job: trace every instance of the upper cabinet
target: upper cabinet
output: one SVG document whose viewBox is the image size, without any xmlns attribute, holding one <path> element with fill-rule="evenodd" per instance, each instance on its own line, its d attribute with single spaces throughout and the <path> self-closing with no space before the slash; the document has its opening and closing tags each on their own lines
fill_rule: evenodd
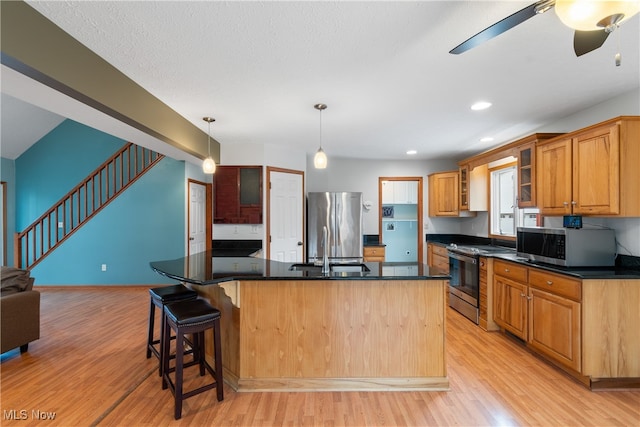
<svg viewBox="0 0 640 427">
<path fill-rule="evenodd" d="M 459 171 L 451 171 L 447 172 L 435 173 L 428 176 L 429 194 L 429 216 L 459 216 L 458 199 L 458 187 Z"/>
<path fill-rule="evenodd" d="M 535 155 L 536 153 L 535 142 L 530 142 L 524 144 L 518 148 L 517 165 L 517 183 L 518 187 L 517 192 L 517 197 L 518 207 L 523 208 L 536 206 L 535 162 Z"/>
<path fill-rule="evenodd" d="M 469 164 L 464 164 L 459 167 L 459 210 L 469 210 Z"/>
<path fill-rule="evenodd" d="M 640 117 L 620 117 L 563 136 L 537 146 L 537 176 L 538 206 L 543 215 L 560 215 L 573 214 L 598 215 L 640 216 L 640 143 Z"/>
<path fill-rule="evenodd" d="M 214 223 L 221 224 L 262 224 L 262 189 L 262 166 L 218 166 L 214 176 Z"/>
<path fill-rule="evenodd" d="M 389 180 L 387 181 L 382 181 L 382 204 L 418 204 L 418 181 L 397 180 Z"/>
</svg>

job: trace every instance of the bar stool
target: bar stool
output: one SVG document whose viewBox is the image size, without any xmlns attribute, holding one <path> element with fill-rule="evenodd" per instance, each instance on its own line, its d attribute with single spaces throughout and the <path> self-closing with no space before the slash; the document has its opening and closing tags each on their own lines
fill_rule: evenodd
<svg viewBox="0 0 640 427">
<path fill-rule="evenodd" d="M 177 285 L 167 286 L 149 289 L 150 297 L 150 306 L 149 323 L 146 358 L 150 358 L 153 353 L 159 360 L 159 365 L 158 370 L 160 377 L 162 374 L 162 339 L 164 335 L 164 307 L 167 303 L 188 300 L 192 300 L 197 298 L 197 293 L 181 284 Z M 160 309 L 160 337 L 157 339 L 154 338 L 155 310 L 156 306 Z M 156 349 L 156 345 L 159 347 Z"/>
<path fill-rule="evenodd" d="M 164 333 L 163 350 L 162 389 L 169 387 L 174 397 L 175 406 L 174 415 L 176 420 L 181 418 L 183 400 L 216 387 L 218 401 L 223 401 L 223 384 L 220 327 L 220 320 L 221 314 L 219 310 L 213 307 L 206 301 L 201 299 L 167 303 L 164 309 L 166 323 Z M 213 378 L 213 382 L 188 392 L 183 392 L 183 372 L 184 368 L 198 363 L 200 371 L 200 376 L 205 376 L 205 368 Z M 204 330 L 213 329 L 213 344 L 215 368 L 214 370 L 205 359 L 205 337 Z M 185 334 L 193 334 L 194 338 L 193 343 L 194 361 L 187 364 L 184 363 L 184 353 L 183 349 Z M 169 369 L 170 336 L 172 329 L 175 333 L 176 344 L 175 368 Z M 175 372 L 175 382 L 171 381 L 170 372 Z"/>
</svg>

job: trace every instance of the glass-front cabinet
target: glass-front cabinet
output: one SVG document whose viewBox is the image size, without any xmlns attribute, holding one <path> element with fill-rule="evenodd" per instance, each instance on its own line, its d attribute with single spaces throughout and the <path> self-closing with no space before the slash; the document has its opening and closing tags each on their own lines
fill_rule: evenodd
<svg viewBox="0 0 640 427">
<path fill-rule="evenodd" d="M 518 149 L 518 161 L 517 165 L 518 175 L 517 201 L 520 208 L 527 207 L 536 207 L 535 186 L 535 142 L 533 142 L 522 146 Z"/>
<path fill-rule="evenodd" d="M 459 210 L 469 210 L 469 165 L 467 164 L 459 167 Z"/>
</svg>

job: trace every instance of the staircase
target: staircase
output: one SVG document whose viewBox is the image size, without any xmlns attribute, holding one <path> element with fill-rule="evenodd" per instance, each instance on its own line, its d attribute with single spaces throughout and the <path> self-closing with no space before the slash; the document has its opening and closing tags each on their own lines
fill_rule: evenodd
<svg viewBox="0 0 640 427">
<path fill-rule="evenodd" d="M 31 269 L 118 196 L 165 156 L 128 142 L 117 152 L 91 173 L 80 183 L 46 212 L 23 231 L 15 234 L 14 251 L 14 262 L 17 267 L 24 269 Z"/>
</svg>

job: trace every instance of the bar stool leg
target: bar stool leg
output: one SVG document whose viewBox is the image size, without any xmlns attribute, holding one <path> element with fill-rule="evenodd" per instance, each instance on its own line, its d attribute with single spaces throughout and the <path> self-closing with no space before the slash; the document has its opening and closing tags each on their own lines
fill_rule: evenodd
<svg viewBox="0 0 640 427">
<path fill-rule="evenodd" d="M 153 344 L 153 335 L 155 319 L 155 306 L 152 300 L 150 302 L 148 330 L 148 336 L 146 356 L 148 360 L 151 356 L 151 347 Z"/>
<path fill-rule="evenodd" d="M 174 416 L 176 420 L 181 418 L 183 395 L 183 365 L 184 343 L 184 336 L 182 331 L 178 326 L 176 334 L 176 347 L 175 370 L 175 380 L 174 384 L 175 390 L 174 396 L 175 406 Z"/>
<path fill-rule="evenodd" d="M 221 343 L 220 330 L 220 323 L 219 319 L 214 322 L 213 331 L 214 352 L 215 358 L 215 375 L 217 398 L 218 402 L 223 400 L 223 376 Z"/>
</svg>

